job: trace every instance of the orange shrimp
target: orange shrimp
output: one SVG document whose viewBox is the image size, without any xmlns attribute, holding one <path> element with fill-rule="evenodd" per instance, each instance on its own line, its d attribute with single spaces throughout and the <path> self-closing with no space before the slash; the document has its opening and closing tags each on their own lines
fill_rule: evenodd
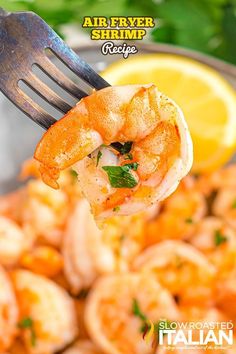
<svg viewBox="0 0 236 354">
<path fill-rule="evenodd" d="M 113 214 L 115 208 L 116 215 L 128 215 L 145 209 L 150 205 L 165 198 L 175 190 L 179 182 L 188 172 L 192 164 L 192 144 L 188 129 L 181 111 L 175 103 L 159 92 L 154 85 L 127 85 L 129 86 L 109 87 L 94 93 L 82 100 L 60 120 L 53 125 L 45 134 L 36 148 L 35 157 L 40 163 L 40 171 L 44 182 L 55 188 L 59 187 L 57 181 L 61 171 L 71 166 L 77 171 L 81 188 L 89 201 L 95 216 L 105 218 Z"/>
</svg>

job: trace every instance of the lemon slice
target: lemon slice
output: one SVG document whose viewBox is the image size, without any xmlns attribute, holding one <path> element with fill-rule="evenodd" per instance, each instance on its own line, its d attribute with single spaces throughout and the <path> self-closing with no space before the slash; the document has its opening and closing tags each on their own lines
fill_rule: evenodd
<svg viewBox="0 0 236 354">
<path fill-rule="evenodd" d="M 190 130 L 194 146 L 194 164 L 193 168 L 194 172 L 209 172 L 214 170 L 221 166 L 230 159 L 235 150 L 236 142 L 236 98 L 235 91 L 219 73 L 205 65 L 193 60 L 179 56 L 163 54 L 151 54 L 147 55 L 141 55 L 111 64 L 102 74 L 105 79 L 113 85 L 154 83 L 164 93 L 171 98 L 182 108 Z"/>
</svg>

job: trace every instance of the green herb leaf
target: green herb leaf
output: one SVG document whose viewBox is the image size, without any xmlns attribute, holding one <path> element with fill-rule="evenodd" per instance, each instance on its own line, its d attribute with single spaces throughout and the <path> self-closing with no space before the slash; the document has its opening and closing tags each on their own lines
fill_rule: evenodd
<svg viewBox="0 0 236 354">
<path fill-rule="evenodd" d="M 31 330 L 31 343 L 32 347 L 35 347 L 36 345 L 36 334 L 33 328 Z"/>
<path fill-rule="evenodd" d="M 222 234 L 220 230 L 216 230 L 215 233 L 214 242 L 215 240 L 215 245 L 218 246 L 226 242 L 227 242 L 227 238 L 226 236 Z"/>
<path fill-rule="evenodd" d="M 236 209 L 236 199 L 235 199 L 232 204 L 232 208 L 235 209 Z"/>
<path fill-rule="evenodd" d="M 185 221 L 187 224 L 192 224 L 193 223 L 193 219 L 191 218 L 186 218 Z"/>
<path fill-rule="evenodd" d="M 128 153 L 125 157 L 124 159 L 127 160 L 132 160 L 133 159 L 133 155 L 130 153 Z"/>
<path fill-rule="evenodd" d="M 120 142 L 115 142 L 110 145 L 122 155 L 129 153 L 132 147 L 133 142 L 125 142 L 124 144 L 118 143 Z"/>
<path fill-rule="evenodd" d="M 70 168 L 70 173 L 73 178 L 77 179 L 78 175 L 78 174 L 75 170 L 71 169 Z"/>
<path fill-rule="evenodd" d="M 147 319 L 146 315 L 141 311 L 139 304 L 137 300 L 137 299 L 134 298 L 133 300 L 132 307 L 132 312 L 134 315 L 135 316 L 139 318 L 143 321 L 146 321 Z"/>
<path fill-rule="evenodd" d="M 34 330 L 33 321 L 31 317 L 26 317 L 22 319 L 18 324 L 18 328 L 23 329 L 29 329 L 31 333 L 31 345 L 34 347 L 36 344 L 36 335 Z"/>
<path fill-rule="evenodd" d="M 104 166 L 102 167 L 106 172 L 108 176 L 111 186 L 115 188 L 131 188 L 135 187 L 138 183 L 134 176 L 132 174 L 130 170 L 132 169 L 136 171 L 138 167 L 138 163 L 130 163 L 132 164 L 128 164 L 121 166 Z"/>
<path fill-rule="evenodd" d="M 97 168 L 100 158 L 101 160 L 102 154 L 103 153 L 99 150 L 97 155 L 96 166 Z"/>
<path fill-rule="evenodd" d="M 33 322 L 32 318 L 28 317 L 26 317 L 22 319 L 18 324 L 18 328 L 22 329 L 31 328 L 33 326 Z"/>
<path fill-rule="evenodd" d="M 137 171 L 138 165 L 140 165 L 136 162 L 132 162 L 134 163 L 129 163 L 122 166 L 124 167 L 128 167 L 128 168 L 133 170 L 136 171 Z"/>
<path fill-rule="evenodd" d="M 114 213 L 115 212 L 118 212 L 120 210 L 120 206 L 117 206 L 113 208 Z"/>
</svg>

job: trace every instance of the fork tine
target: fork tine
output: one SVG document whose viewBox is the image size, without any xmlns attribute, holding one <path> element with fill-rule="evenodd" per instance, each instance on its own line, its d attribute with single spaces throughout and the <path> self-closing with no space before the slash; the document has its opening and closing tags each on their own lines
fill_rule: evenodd
<svg viewBox="0 0 236 354">
<path fill-rule="evenodd" d="M 61 112 L 66 113 L 73 107 L 69 105 L 69 104 L 62 99 L 51 89 L 43 82 L 37 78 L 38 77 L 33 74 L 28 74 L 27 77 L 22 80 L 24 82 L 39 95 L 46 101 L 57 109 L 59 109 Z"/>
<path fill-rule="evenodd" d="M 62 73 L 52 62 L 49 58 L 45 56 L 34 65 L 38 66 L 41 69 L 56 83 L 63 89 L 76 98 L 80 100 L 82 98 L 87 96 L 87 93 L 86 93 L 79 88 L 75 83 Z"/>
<path fill-rule="evenodd" d="M 7 94 L 8 98 L 24 113 L 28 116 L 36 123 L 42 127 L 42 128 L 47 130 L 50 126 L 56 122 L 56 119 L 54 118 L 45 111 L 37 104 L 27 95 L 17 86 L 15 87 L 11 87 L 15 90 L 13 90 L 14 94 L 10 95 L 9 92 Z M 15 95 L 15 93 L 16 92 L 19 94 Z M 4 91 L 2 93 L 6 94 Z"/>
<path fill-rule="evenodd" d="M 77 75 L 86 82 L 92 87 L 98 90 L 106 87 L 111 86 L 99 75 L 83 60 L 70 48 L 66 45 L 64 41 L 57 35 L 52 42 L 50 48 L 59 59 Z"/>
</svg>

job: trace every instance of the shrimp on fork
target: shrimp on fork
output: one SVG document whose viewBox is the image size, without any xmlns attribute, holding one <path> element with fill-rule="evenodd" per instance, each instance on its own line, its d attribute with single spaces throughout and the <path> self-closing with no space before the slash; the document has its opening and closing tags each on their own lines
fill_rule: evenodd
<svg viewBox="0 0 236 354">
<path fill-rule="evenodd" d="M 36 148 L 35 157 L 40 163 L 40 171 L 44 182 L 54 188 L 58 188 L 58 179 L 61 171 L 71 166 L 78 174 L 78 179 L 85 197 L 89 200 L 94 215 L 98 218 L 106 218 L 112 215 L 128 215 L 144 210 L 149 206 L 164 199 L 174 191 L 183 177 L 188 173 L 192 164 L 192 144 L 189 132 L 182 113 L 180 109 L 175 103 L 158 91 L 154 85 L 134 85 L 110 87 L 98 91 L 83 99 L 60 120 L 53 125 L 45 134 Z"/>
</svg>

